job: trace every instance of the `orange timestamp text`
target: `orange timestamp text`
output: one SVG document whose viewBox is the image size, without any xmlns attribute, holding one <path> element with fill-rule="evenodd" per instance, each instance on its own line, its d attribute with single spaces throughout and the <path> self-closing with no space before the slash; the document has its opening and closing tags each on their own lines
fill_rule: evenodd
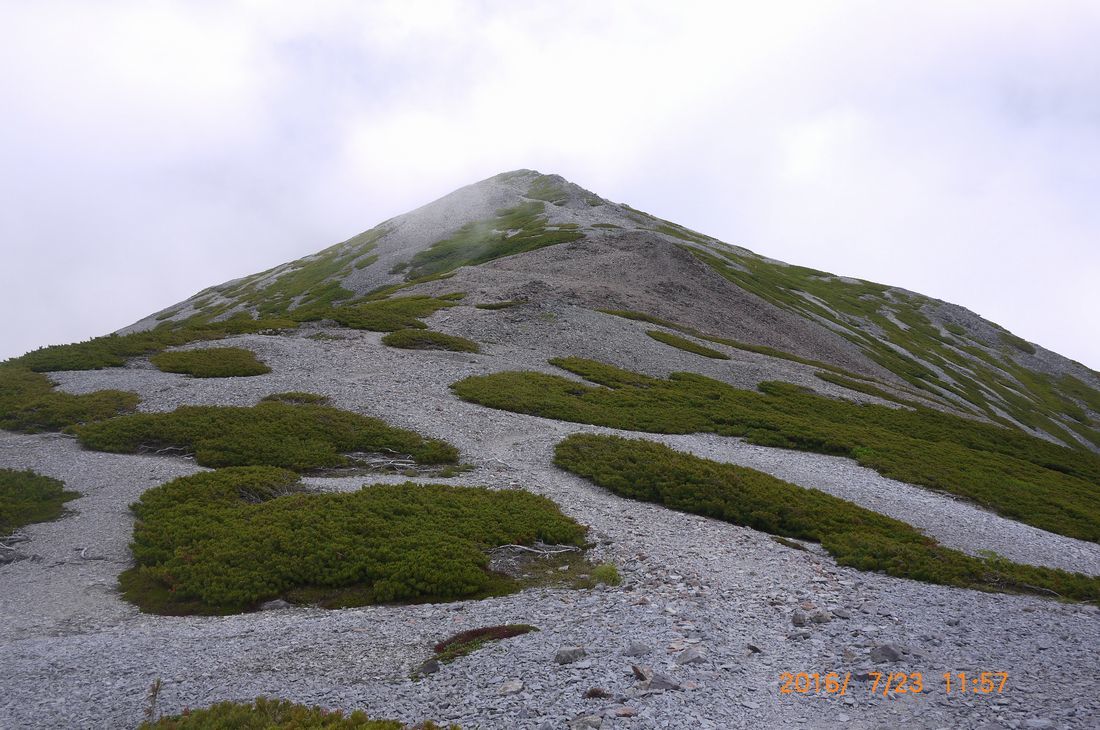
<svg viewBox="0 0 1100 730">
<path fill-rule="evenodd" d="M 940 688 L 947 694 L 967 694 L 986 695 L 1003 693 L 1008 680 L 1008 673 L 999 671 L 983 671 L 974 673 L 958 672 L 943 672 L 942 682 L 926 683 L 923 672 L 886 672 L 872 671 L 858 677 L 870 682 L 869 694 L 889 697 L 907 694 L 924 694 Z M 783 672 L 779 676 L 781 694 L 833 694 L 842 696 L 848 693 L 852 672 L 830 672 L 826 673 L 810 672 Z"/>
</svg>

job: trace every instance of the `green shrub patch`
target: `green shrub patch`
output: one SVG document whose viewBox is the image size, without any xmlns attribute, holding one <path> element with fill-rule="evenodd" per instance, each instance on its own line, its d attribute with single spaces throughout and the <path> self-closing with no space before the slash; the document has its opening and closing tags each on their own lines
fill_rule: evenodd
<svg viewBox="0 0 1100 730">
<path fill-rule="evenodd" d="M 1023 433 L 922 408 L 910 410 L 831 399 L 785 383 L 761 383 L 759 392 L 740 389 L 693 373 L 673 373 L 667 380 L 653 378 L 581 358 L 551 359 L 554 364 L 603 387 L 587 386 L 566 378 L 533 372 L 506 372 L 468 378 L 451 385 L 461 398 L 491 407 L 550 418 L 654 433 L 685 433 L 706 432 L 742 437 L 755 444 L 850 457 L 890 478 L 957 494 L 1006 516 L 1046 530 L 1089 541 L 1100 541 L 1100 458 L 1092 453 L 1058 446 Z"/>
<path fill-rule="evenodd" d="M 519 305 L 524 303 L 523 300 L 508 300 L 506 301 L 476 304 L 475 307 L 484 310 L 497 310 L 504 309 Z"/>
<path fill-rule="evenodd" d="M 107 390 L 79 395 L 75 395 L 55 390 L 54 385 L 46 376 L 23 367 L 0 365 L 0 428 L 27 433 L 65 430 L 74 426 L 102 420 L 133 411 L 141 400 L 136 394 L 117 390 Z"/>
<path fill-rule="evenodd" d="M 456 463 L 458 456 L 457 449 L 442 441 L 425 439 L 415 432 L 392 427 L 381 420 L 321 405 L 266 401 L 251 407 L 185 406 L 168 413 L 138 413 L 78 427 L 76 432 L 82 444 L 89 449 L 119 453 L 170 450 L 192 453 L 200 465 L 213 467 L 257 465 L 275 466 L 302 471 L 319 468 L 345 466 L 354 463 L 345 454 L 356 452 L 390 452 L 409 455 L 420 464 Z"/>
<path fill-rule="evenodd" d="M 383 344 L 393 347 L 405 349 L 436 350 L 442 350 L 478 353 L 480 349 L 478 343 L 468 339 L 424 329 L 408 329 L 387 333 L 381 340 Z"/>
<path fill-rule="evenodd" d="M 341 710 L 326 710 L 316 706 L 310 707 L 282 700 L 261 697 L 250 703 L 224 702 L 199 710 L 187 710 L 180 714 L 146 722 L 139 726 L 139 730 L 406 730 L 407 726 L 400 722 L 391 720 L 373 720 L 360 710 L 345 715 Z M 445 730 L 431 721 L 416 726 L 418 730 Z M 449 730 L 461 730 L 457 725 L 452 725 Z"/>
<path fill-rule="evenodd" d="M 679 349 L 709 358 L 726 360 L 730 359 L 728 356 L 711 348 L 706 347 L 685 338 L 669 333 L 657 330 L 649 330 L 645 333 L 653 339 Z"/>
<path fill-rule="evenodd" d="M 552 500 L 521 490 L 492 491 L 484 488 L 410 484 L 368 486 L 355 493 L 303 494 L 294 472 L 268 467 L 235 467 L 183 477 L 147 491 L 133 507 L 136 518 L 132 548 L 137 566 L 119 578 L 126 597 L 148 612 L 167 614 L 221 614 L 247 611 L 263 601 L 282 596 L 293 602 L 318 602 L 327 607 L 467 598 L 508 593 L 520 586 L 515 580 L 489 571 L 487 549 L 500 545 L 533 543 L 582 544 L 586 529 L 562 514 Z"/>
<path fill-rule="evenodd" d="M 820 491 L 797 486 L 752 469 L 706 460 L 648 441 L 576 433 L 556 446 L 555 464 L 621 496 L 661 504 L 675 510 L 707 516 L 783 537 L 819 542 L 841 565 L 939 584 L 993 590 L 1055 594 L 1063 598 L 1089 601 L 1100 598 L 1100 578 L 1053 569 L 1015 564 L 1001 558 L 984 560 L 940 545 L 911 526 Z"/>
<path fill-rule="evenodd" d="M 64 511 L 64 503 L 79 497 L 79 493 L 65 490 L 63 482 L 31 471 L 20 471 L 8 469 L 0 469 L 0 539 L 4 538 L 20 527 L 28 524 L 48 521 L 58 518 Z"/>
<path fill-rule="evenodd" d="M 257 359 L 254 353 L 246 349 L 234 347 L 220 347 L 194 350 L 162 352 L 150 357 L 151 363 L 163 372 L 180 373 L 202 378 L 245 376 L 253 376 L 272 372 L 269 367 Z"/>
<path fill-rule="evenodd" d="M 327 396 L 305 392 L 294 391 L 272 394 L 262 398 L 261 402 L 278 402 L 294 404 L 303 404 L 328 405 L 330 400 Z"/>
<path fill-rule="evenodd" d="M 428 326 L 420 319 L 432 314 L 439 309 L 457 305 L 454 300 L 424 296 L 408 296 L 364 302 L 326 311 L 323 316 L 334 320 L 345 327 L 382 332 L 390 332 L 405 329 L 423 329 Z"/>
</svg>

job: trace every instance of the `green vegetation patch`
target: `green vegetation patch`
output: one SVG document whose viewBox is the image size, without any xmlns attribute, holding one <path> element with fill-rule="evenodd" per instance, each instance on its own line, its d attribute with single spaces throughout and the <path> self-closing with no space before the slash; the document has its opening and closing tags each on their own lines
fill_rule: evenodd
<svg viewBox="0 0 1100 730">
<path fill-rule="evenodd" d="M 540 176 L 531 183 L 526 194 L 527 198 L 548 202 L 558 206 L 564 205 L 568 198 L 568 193 L 562 184 L 547 176 Z"/>
<path fill-rule="evenodd" d="M 111 335 L 94 338 L 85 342 L 45 347 L 5 362 L 4 365 L 21 367 L 38 372 L 99 369 L 124 365 L 128 358 L 152 354 L 169 347 L 178 346 L 197 341 L 219 340 L 233 335 L 255 333 L 270 333 L 298 327 L 298 322 L 281 318 L 269 318 L 254 319 L 245 312 L 229 319 L 218 322 L 204 322 L 201 317 L 189 319 L 183 324 L 165 323 L 151 330 L 124 335 Z"/>
<path fill-rule="evenodd" d="M 79 493 L 65 490 L 63 482 L 31 471 L 20 471 L 8 469 L 0 469 L 0 540 L 26 524 L 49 521 L 63 515 L 65 503 L 79 497 Z"/>
<path fill-rule="evenodd" d="M 662 505 L 680 511 L 706 516 L 779 536 L 819 542 L 840 565 L 938 584 L 989 590 L 1056 594 L 1062 598 L 1091 601 L 1100 597 L 1100 579 L 1053 569 L 1015 564 L 1003 559 L 985 560 L 943 547 L 911 526 L 820 491 L 797 486 L 752 469 L 710 461 L 648 441 L 578 433 L 562 441 L 555 449 L 555 464 L 621 496 Z"/>
<path fill-rule="evenodd" d="M 435 654 L 433 658 L 442 663 L 450 662 L 459 657 L 467 655 L 479 649 L 488 643 L 510 638 L 539 630 L 536 627 L 524 624 L 507 624 L 495 626 L 477 628 L 461 632 L 439 642 L 433 647 Z"/>
<path fill-rule="evenodd" d="M 655 340 L 679 349 L 709 358 L 726 360 L 731 359 L 727 355 L 715 350 L 701 345 L 685 338 L 669 333 L 657 330 L 649 330 L 645 333 Z"/>
<path fill-rule="evenodd" d="M 381 340 L 383 344 L 396 348 L 426 350 L 441 350 L 476 353 L 480 351 L 479 343 L 459 336 L 455 336 L 424 329 L 405 329 L 386 334 Z"/>
<path fill-rule="evenodd" d="M 456 463 L 458 456 L 457 449 L 443 441 L 426 439 L 414 432 L 389 426 L 384 421 L 321 405 L 266 401 L 252 407 L 185 406 L 168 413 L 140 413 L 84 425 L 75 429 L 81 443 L 89 449 L 118 453 L 160 452 L 193 453 L 197 464 L 212 467 L 259 465 L 282 467 L 299 471 L 353 465 L 355 461 L 344 455 L 355 452 L 388 452 L 411 455 L 414 460 L 423 464 Z"/>
<path fill-rule="evenodd" d="M 150 357 L 150 361 L 161 371 L 173 373 L 180 373 L 202 378 L 245 376 L 253 376 L 272 372 L 269 367 L 257 359 L 253 352 L 244 348 L 230 347 L 220 347 L 193 350 L 162 352 Z"/>
<path fill-rule="evenodd" d="M 148 612 L 166 614 L 224 614 L 245 611 L 280 595 L 293 602 L 317 602 L 329 608 L 378 603 L 451 600 L 509 593 L 520 585 L 513 579 L 489 571 L 487 549 L 505 544 L 582 544 L 586 529 L 561 513 L 552 500 L 524 491 L 409 483 L 367 486 L 355 493 L 303 494 L 295 473 L 268 467 L 238 467 L 191 475 L 148 490 L 133 507 L 136 518 L 132 548 L 137 566 L 119 578 L 126 598 Z"/>
<path fill-rule="evenodd" d="M 108 389 L 78 396 L 55 390 L 54 385 L 45 375 L 20 367 L 0 365 L 0 428 L 27 433 L 65 430 L 75 426 L 103 420 L 134 410 L 141 399 L 134 393 Z"/>
<path fill-rule="evenodd" d="M 293 404 L 329 405 L 330 400 L 327 396 L 306 392 L 292 391 L 287 392 L 271 394 L 262 398 L 261 402 L 279 402 Z"/>
<path fill-rule="evenodd" d="M 491 407 L 550 418 L 653 433 L 711 433 L 742 437 L 754 444 L 850 457 L 890 478 L 957 494 L 1006 516 L 1046 530 L 1089 541 L 1100 542 L 1100 457 L 1087 451 L 1064 448 L 1017 431 L 977 422 L 929 409 L 908 410 L 830 399 L 785 383 L 761 383 L 759 392 L 744 390 L 692 373 L 674 373 L 665 381 L 589 360 L 568 358 L 549 361 L 602 387 L 591 387 L 563 377 L 533 372 L 505 372 L 467 378 L 451 386 L 461 398 Z"/>
<path fill-rule="evenodd" d="M 494 218 L 470 223 L 462 227 L 450 238 L 438 242 L 416 254 L 409 263 L 406 275 L 409 280 L 449 271 L 462 266 L 481 264 L 495 259 L 538 249 L 543 247 L 582 239 L 585 235 L 578 230 L 549 227 L 544 213 L 545 203 L 536 199 L 514 207 L 497 210 Z"/>
<path fill-rule="evenodd" d="M 181 714 L 146 722 L 139 726 L 139 730 L 404 730 L 408 727 L 401 722 L 390 720 L 373 720 L 360 710 L 345 715 L 341 710 L 329 710 L 297 704 L 288 701 L 261 697 L 250 703 L 222 702 L 200 710 L 187 710 Z M 417 726 L 417 730 L 445 730 L 432 722 L 427 722 Z M 452 725 L 449 730 L 460 730 L 458 725 Z"/>
<path fill-rule="evenodd" d="M 457 305 L 453 300 L 426 296 L 406 296 L 389 299 L 382 299 L 341 307 L 325 312 L 324 316 L 333 319 L 342 325 L 350 328 L 382 332 L 391 332 L 404 329 L 424 329 L 428 326 L 420 319 L 430 315 L 440 309 Z"/>
</svg>

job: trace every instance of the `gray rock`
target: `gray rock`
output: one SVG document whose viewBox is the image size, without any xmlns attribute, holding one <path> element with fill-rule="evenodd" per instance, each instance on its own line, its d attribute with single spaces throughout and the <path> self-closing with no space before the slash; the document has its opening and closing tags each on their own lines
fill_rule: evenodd
<svg viewBox="0 0 1100 730">
<path fill-rule="evenodd" d="M 417 673 L 421 675 L 426 675 L 438 672 L 441 668 L 439 661 L 435 659 L 429 659 L 421 664 L 417 670 Z"/>
<path fill-rule="evenodd" d="M 283 610 L 293 608 L 293 605 L 282 599 L 274 599 L 261 604 L 260 609 L 262 611 Z"/>
<path fill-rule="evenodd" d="M 705 663 L 707 661 L 706 656 L 706 650 L 702 647 L 690 647 L 677 655 L 675 659 L 676 664 L 680 665 Z"/>
<path fill-rule="evenodd" d="M 557 650 L 553 660 L 559 664 L 567 664 L 575 662 L 586 656 L 585 648 L 578 646 L 573 647 L 563 647 Z"/>
<path fill-rule="evenodd" d="M 1032 718 L 1024 721 L 1023 727 L 1027 728 L 1030 730 L 1040 730 L 1054 727 L 1053 721 L 1047 718 Z"/>
<path fill-rule="evenodd" d="M 653 649 L 651 646 L 642 642 L 632 641 L 622 653 L 625 656 L 633 657 L 644 656 L 652 653 Z"/>
<path fill-rule="evenodd" d="M 791 623 L 797 627 L 803 627 L 807 625 L 808 621 L 808 616 L 802 609 L 796 609 L 791 616 Z"/>
<path fill-rule="evenodd" d="M 870 653 L 870 660 L 876 663 L 881 663 L 896 662 L 900 660 L 901 656 L 901 652 L 897 647 L 892 644 L 882 644 L 874 647 Z"/>
<path fill-rule="evenodd" d="M 523 690 L 524 684 L 522 680 L 516 679 L 515 679 L 504 682 L 498 689 L 498 694 L 503 695 L 512 695 L 517 694 Z"/>
<path fill-rule="evenodd" d="M 845 608 L 841 607 L 833 610 L 832 615 L 837 618 L 844 619 L 849 619 L 851 615 L 849 610 Z"/>
<path fill-rule="evenodd" d="M 573 730 L 597 729 L 602 727 L 603 719 L 600 715 L 587 715 L 575 719 L 569 722 L 568 727 Z"/>
</svg>

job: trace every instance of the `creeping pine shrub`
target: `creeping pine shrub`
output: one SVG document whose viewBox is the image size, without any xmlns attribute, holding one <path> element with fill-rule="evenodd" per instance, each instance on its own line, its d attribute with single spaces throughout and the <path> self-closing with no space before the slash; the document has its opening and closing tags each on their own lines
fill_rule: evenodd
<svg viewBox="0 0 1100 730">
<path fill-rule="evenodd" d="M 1100 502 L 1095 498 L 1100 484 L 1100 456 L 1081 450 L 1067 449 L 1023 433 L 922 408 L 911 410 L 859 404 L 820 396 L 786 383 L 762 383 L 757 391 L 744 390 L 692 373 L 674 373 L 667 379 L 654 378 L 581 358 L 562 358 L 550 362 L 603 387 L 585 386 L 567 378 L 532 372 L 505 372 L 467 378 L 451 386 L 461 398 L 491 407 L 550 418 L 655 433 L 710 433 L 742 437 L 755 444 L 850 457 L 890 478 L 955 493 L 1008 517 L 1046 530 L 1089 541 L 1100 541 Z"/>
<path fill-rule="evenodd" d="M 168 413 L 138 413 L 78 427 L 76 433 L 85 448 L 116 453 L 134 453 L 150 449 L 173 447 L 192 452 L 200 465 L 214 467 L 254 465 L 278 466 L 296 470 L 343 466 L 350 463 L 343 453 L 389 451 L 410 455 L 421 464 L 455 463 L 458 457 L 457 449 L 443 441 L 426 439 L 414 432 L 389 426 L 384 421 L 321 405 L 266 401 L 252 407 L 185 406 Z"/>
<path fill-rule="evenodd" d="M 146 722 L 139 726 L 139 730 L 403 730 L 408 727 L 401 722 L 390 720 L 371 720 L 362 710 L 346 714 L 339 710 L 326 710 L 316 706 L 310 707 L 282 700 L 261 697 L 250 703 L 232 702 L 222 702 L 203 709 L 185 711 L 181 714 L 162 718 L 154 722 Z M 432 722 L 427 722 L 417 726 L 423 730 L 446 730 Z M 449 730 L 460 730 L 459 726 L 451 725 Z"/>
<path fill-rule="evenodd" d="M 612 586 L 617 586 L 621 584 L 622 580 L 616 565 L 612 563 L 603 563 L 595 567 L 592 571 L 592 576 L 597 582 Z"/>
<path fill-rule="evenodd" d="M 423 329 L 406 329 L 387 334 L 382 337 L 382 343 L 389 346 L 404 349 L 443 350 L 476 353 L 480 351 L 478 343 L 465 338 Z"/>
<path fill-rule="evenodd" d="M 280 402 L 294 404 L 304 404 L 325 405 L 329 404 L 330 399 L 326 396 L 312 393 L 296 391 L 271 394 L 264 397 L 260 401 L 267 402 Z"/>
<path fill-rule="evenodd" d="M 407 296 L 364 302 L 335 308 L 325 312 L 324 316 L 332 319 L 349 328 L 383 332 L 390 332 L 406 329 L 426 329 L 427 325 L 420 320 L 440 309 L 457 305 L 454 300 L 424 296 Z"/>
<path fill-rule="evenodd" d="M 0 365 L 0 428 L 27 433 L 64 430 L 74 426 L 103 420 L 134 410 L 141 399 L 134 393 L 114 390 L 99 391 L 87 394 L 75 395 L 54 390 L 54 385 L 46 376 L 23 367 Z"/>
<path fill-rule="evenodd" d="M 669 333 L 657 330 L 650 330 L 645 333 L 655 340 L 679 349 L 713 359 L 721 359 L 726 360 L 731 359 L 727 355 L 682 337 Z"/>
<path fill-rule="evenodd" d="M 220 347 L 194 350 L 162 352 L 150 357 L 151 363 L 163 372 L 180 373 L 202 378 L 245 376 L 253 376 L 272 372 L 269 367 L 257 359 L 254 353 L 246 349 L 234 347 Z"/>
<path fill-rule="evenodd" d="M 277 596 L 335 607 L 399 601 L 450 600 L 511 592 L 519 584 L 489 571 L 486 550 L 495 546 L 536 542 L 583 544 L 585 528 L 563 514 L 551 500 L 525 491 L 408 483 L 368 486 L 355 493 L 303 494 L 294 473 L 270 467 L 234 467 L 182 477 L 145 492 L 133 509 L 136 519 L 132 549 L 137 566 L 119 577 L 125 596 L 147 612 L 167 614 L 220 614 L 244 611 Z"/>
<path fill-rule="evenodd" d="M 79 497 L 79 493 L 65 490 L 63 482 L 31 471 L 19 471 L 7 469 L 0 469 L 0 539 L 5 538 L 18 528 L 28 524 L 53 520 L 60 516 L 64 510 L 64 503 Z"/>
<path fill-rule="evenodd" d="M 990 590 L 1051 592 L 1065 598 L 1090 601 L 1100 598 L 1100 578 L 1053 569 L 978 558 L 944 547 L 907 524 L 814 489 L 800 487 L 752 469 L 702 459 L 649 441 L 607 436 L 576 434 L 560 442 L 555 451 L 555 464 L 624 497 L 661 504 L 672 509 L 731 522 L 782 537 L 818 542 L 842 565 L 933 583 Z"/>
</svg>

